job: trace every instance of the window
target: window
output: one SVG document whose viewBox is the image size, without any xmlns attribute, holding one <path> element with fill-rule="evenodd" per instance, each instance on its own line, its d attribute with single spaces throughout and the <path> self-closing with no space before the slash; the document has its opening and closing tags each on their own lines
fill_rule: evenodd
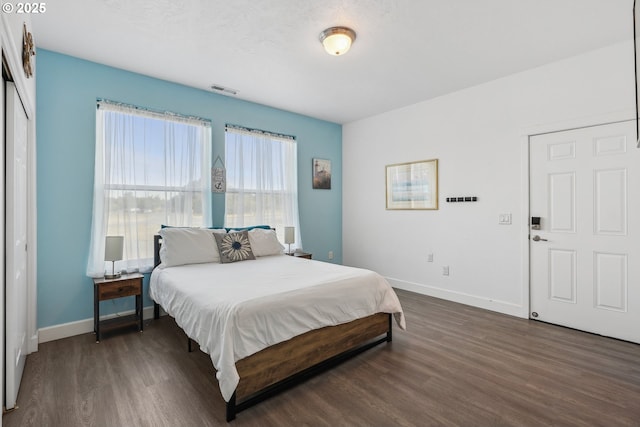
<svg viewBox="0 0 640 427">
<path fill-rule="evenodd" d="M 284 241 L 284 226 L 294 226 L 296 234 L 292 249 L 302 247 L 299 229 L 297 182 L 297 145 L 294 137 L 227 125 L 225 136 L 225 151 L 227 179 L 227 187 L 225 209 L 225 227 L 238 227 L 264 224 L 274 227 L 281 242 Z"/>
<path fill-rule="evenodd" d="M 153 235 L 157 233 L 162 224 L 177 226 L 208 226 L 211 222 L 210 168 L 211 164 L 211 127 L 209 121 L 181 116 L 170 113 L 160 113 L 106 101 L 99 101 L 96 116 L 96 143 L 94 197 L 91 240 L 87 273 L 90 277 L 101 277 L 105 270 L 104 253 L 105 235 L 124 235 L 124 261 L 115 266 L 120 270 L 135 271 L 149 271 L 153 265 Z"/>
</svg>

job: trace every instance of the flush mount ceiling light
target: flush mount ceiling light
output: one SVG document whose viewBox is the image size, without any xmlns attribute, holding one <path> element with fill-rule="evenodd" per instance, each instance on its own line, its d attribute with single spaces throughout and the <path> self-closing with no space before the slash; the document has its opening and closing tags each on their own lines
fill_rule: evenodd
<svg viewBox="0 0 640 427">
<path fill-rule="evenodd" d="M 356 37 L 356 33 L 352 29 L 345 27 L 331 27 L 321 32 L 319 38 L 325 49 L 331 55 L 337 56 L 345 54 L 350 48 Z"/>
</svg>

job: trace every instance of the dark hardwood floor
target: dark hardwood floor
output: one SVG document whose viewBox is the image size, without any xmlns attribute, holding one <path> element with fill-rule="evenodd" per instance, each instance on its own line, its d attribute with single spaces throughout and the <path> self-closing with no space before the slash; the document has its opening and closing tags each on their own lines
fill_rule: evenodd
<svg viewBox="0 0 640 427">
<path fill-rule="evenodd" d="M 640 426 L 640 346 L 538 322 L 520 319 L 403 291 L 397 291 L 407 316 L 408 332 L 394 328 L 394 342 L 374 348 L 339 366 L 239 414 L 232 426 L 630 426 Z M 96 344 L 93 333 L 41 344 L 38 352 L 28 356 L 16 411 L 3 415 L 4 427 L 87 426 L 208 426 L 225 425 L 225 406 L 218 390 L 210 358 L 199 350 L 188 354 L 184 335 L 169 316 L 146 323 L 144 333 L 134 332 L 115 334 Z"/>
</svg>

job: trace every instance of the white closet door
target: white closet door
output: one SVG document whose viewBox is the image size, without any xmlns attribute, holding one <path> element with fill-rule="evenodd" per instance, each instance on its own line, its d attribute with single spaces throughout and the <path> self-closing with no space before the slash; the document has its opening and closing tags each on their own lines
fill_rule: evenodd
<svg viewBox="0 0 640 427">
<path fill-rule="evenodd" d="M 6 88 L 6 212 L 5 234 L 6 240 L 5 321 L 6 332 L 5 365 L 5 405 L 8 410 L 15 406 L 27 354 L 27 202 L 28 193 L 27 168 L 28 119 L 14 84 L 7 81 Z"/>
<path fill-rule="evenodd" d="M 5 264 L 1 260 L 5 259 L 5 192 L 5 149 L 6 145 L 5 132 L 5 81 L 4 77 L 0 83 L 0 138 L 2 142 L 0 149 L 0 196 L 0 225 L 0 248 L 0 280 L 3 291 L 5 288 Z M 0 388 L 0 402 L 5 403 L 4 396 L 4 359 L 4 344 L 0 355 L 0 368 L 3 369 L 2 380 L 2 385 Z M 2 331 L 2 343 L 5 344 L 4 316 L 0 316 L 0 331 Z M 4 292 L 0 292 L 0 306 L 4 311 Z M 0 417 L 0 427 L 2 425 Z"/>
</svg>

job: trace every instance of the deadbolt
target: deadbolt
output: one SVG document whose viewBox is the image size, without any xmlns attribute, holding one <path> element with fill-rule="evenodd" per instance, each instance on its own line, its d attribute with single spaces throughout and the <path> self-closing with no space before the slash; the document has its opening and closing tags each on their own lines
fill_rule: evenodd
<svg viewBox="0 0 640 427">
<path fill-rule="evenodd" d="M 531 229 L 536 230 L 540 230 L 541 228 L 541 218 L 539 217 L 531 217 L 531 223 L 530 221 Z"/>
</svg>

